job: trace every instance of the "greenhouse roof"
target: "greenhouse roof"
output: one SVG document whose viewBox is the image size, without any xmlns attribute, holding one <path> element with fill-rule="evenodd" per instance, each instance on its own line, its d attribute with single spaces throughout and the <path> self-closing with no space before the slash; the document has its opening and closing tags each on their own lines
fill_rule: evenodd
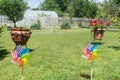
<svg viewBox="0 0 120 80">
<path fill-rule="evenodd" d="M 27 18 L 33 17 L 44 16 L 54 17 L 58 17 L 57 13 L 53 11 L 44 11 L 32 10 L 27 10 L 25 13 L 24 17 Z"/>
</svg>

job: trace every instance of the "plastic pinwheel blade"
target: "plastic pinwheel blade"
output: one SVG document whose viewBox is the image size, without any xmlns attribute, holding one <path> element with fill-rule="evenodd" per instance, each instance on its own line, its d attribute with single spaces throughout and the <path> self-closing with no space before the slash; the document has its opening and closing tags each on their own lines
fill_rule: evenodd
<svg viewBox="0 0 120 80">
<path fill-rule="evenodd" d="M 93 61 L 95 56 L 92 54 L 89 59 L 89 62 Z"/>
<path fill-rule="evenodd" d="M 22 57 L 22 55 L 27 54 L 29 53 L 30 49 L 28 48 L 24 48 L 26 49 L 22 49 L 20 53 L 20 57 Z"/>
<path fill-rule="evenodd" d="M 20 60 L 19 62 L 19 66 L 20 68 L 23 67 L 23 62 L 24 64 L 23 60 Z"/>
<path fill-rule="evenodd" d="M 93 53 L 94 57 L 94 60 L 97 60 L 98 58 L 98 54 L 97 53 Z"/>
<path fill-rule="evenodd" d="M 84 54 L 83 53 L 82 57 L 87 58 L 89 58 L 91 55 L 90 51 L 86 48 L 84 48 L 82 49 Z"/>
<path fill-rule="evenodd" d="M 16 58 L 18 58 L 16 51 L 13 50 L 10 52 L 13 59 Z"/>
<path fill-rule="evenodd" d="M 101 51 L 97 49 L 94 49 L 93 52 L 94 53 L 98 54 L 102 52 Z"/>
<path fill-rule="evenodd" d="M 87 48 L 82 48 L 83 53 L 87 53 L 88 49 L 87 51 Z"/>
<path fill-rule="evenodd" d="M 97 53 L 92 53 L 92 54 L 89 59 L 89 63 L 90 62 L 94 60 L 97 60 L 98 58 L 98 57 Z"/>
<path fill-rule="evenodd" d="M 20 53 L 22 50 L 22 46 L 20 45 L 18 45 L 15 51 L 16 51 L 17 56 L 20 57 Z"/>
<path fill-rule="evenodd" d="M 93 51 L 93 50 L 98 48 L 99 44 L 94 44 L 93 48 L 92 49 L 92 53 Z"/>
<path fill-rule="evenodd" d="M 92 53 L 93 51 L 93 50 L 98 48 L 99 44 L 93 44 L 89 43 L 87 47 Z"/>
<path fill-rule="evenodd" d="M 20 59 L 19 58 L 15 58 L 12 60 L 10 61 L 15 64 L 19 64 Z"/>
<path fill-rule="evenodd" d="M 29 54 L 23 54 L 21 58 L 21 65 L 29 63 L 28 62 L 28 60 L 32 59 L 31 58 L 31 55 Z"/>
<path fill-rule="evenodd" d="M 90 43 L 87 45 L 87 49 L 91 51 L 94 45 Z"/>
<path fill-rule="evenodd" d="M 23 54 L 21 58 L 22 59 L 30 60 L 31 59 L 31 55 L 29 54 Z"/>
</svg>

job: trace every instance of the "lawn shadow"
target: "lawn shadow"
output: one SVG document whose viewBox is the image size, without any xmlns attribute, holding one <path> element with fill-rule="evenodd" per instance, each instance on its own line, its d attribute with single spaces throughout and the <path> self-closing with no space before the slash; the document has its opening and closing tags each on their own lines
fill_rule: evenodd
<svg viewBox="0 0 120 80">
<path fill-rule="evenodd" d="M 102 45 L 106 43 L 102 42 L 89 42 L 92 44 L 97 44 Z"/>
<path fill-rule="evenodd" d="M 35 50 L 31 49 L 30 48 L 30 52 L 33 52 Z"/>
<path fill-rule="evenodd" d="M 120 50 L 120 46 L 108 46 L 108 48 L 111 48 L 116 50 Z"/>
<path fill-rule="evenodd" d="M 5 46 L 0 45 L 0 60 L 4 59 L 6 56 L 7 58 L 7 56 L 9 53 L 6 48 L 5 50 L 4 47 Z M 0 42 L 0 44 L 3 44 L 5 42 Z"/>
<path fill-rule="evenodd" d="M 0 47 L 0 60 L 5 59 L 3 58 L 8 57 L 6 56 L 10 53 L 5 49 L 1 49 Z"/>
<path fill-rule="evenodd" d="M 92 77 L 90 75 L 82 73 L 83 74 L 80 74 L 81 77 L 86 79 L 90 79 Z"/>
</svg>

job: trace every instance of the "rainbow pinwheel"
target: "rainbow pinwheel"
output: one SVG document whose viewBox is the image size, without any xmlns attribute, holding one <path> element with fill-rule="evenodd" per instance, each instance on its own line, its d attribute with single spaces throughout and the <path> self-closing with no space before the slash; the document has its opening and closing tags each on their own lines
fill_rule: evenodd
<svg viewBox="0 0 120 80">
<path fill-rule="evenodd" d="M 93 60 L 98 58 L 98 56 L 99 50 L 97 49 L 99 45 L 100 44 L 93 44 L 89 43 L 86 48 L 84 48 L 82 49 L 84 54 L 83 53 L 82 57 L 90 59 L 89 60 L 89 62 L 93 61 Z"/>
<path fill-rule="evenodd" d="M 26 64 L 31 57 L 29 53 L 29 50 L 31 49 L 27 48 L 23 49 L 21 45 L 19 45 L 19 47 L 18 45 L 16 49 L 11 51 L 11 55 L 13 59 L 11 61 L 16 64 L 20 64 L 19 65 L 21 68 L 25 62 Z"/>
</svg>

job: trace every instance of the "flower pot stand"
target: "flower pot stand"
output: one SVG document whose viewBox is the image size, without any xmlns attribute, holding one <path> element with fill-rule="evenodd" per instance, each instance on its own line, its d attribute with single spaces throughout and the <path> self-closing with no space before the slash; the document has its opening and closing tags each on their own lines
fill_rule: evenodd
<svg viewBox="0 0 120 80">
<path fill-rule="evenodd" d="M 11 37 L 13 41 L 16 45 L 16 46 L 19 45 L 25 45 L 27 48 L 27 43 L 30 37 L 30 33 L 29 29 L 21 28 L 15 28 L 11 30 Z M 15 46 L 15 48 L 16 48 L 16 47 Z"/>
</svg>

